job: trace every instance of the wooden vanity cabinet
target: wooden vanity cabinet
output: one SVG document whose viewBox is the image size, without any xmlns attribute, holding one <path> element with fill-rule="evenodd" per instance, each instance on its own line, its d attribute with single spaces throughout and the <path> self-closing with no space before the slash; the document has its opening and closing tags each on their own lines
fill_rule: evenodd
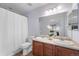
<svg viewBox="0 0 79 59">
<path fill-rule="evenodd" d="M 66 48 L 61 48 L 62 50 L 62 54 L 60 55 L 65 56 L 75 56 L 74 51 L 70 49 Z"/>
<path fill-rule="evenodd" d="M 54 47 L 56 48 L 56 56 L 75 56 L 74 51 L 70 49 L 58 46 Z"/>
<path fill-rule="evenodd" d="M 55 56 L 60 56 L 62 53 L 62 49 L 60 47 L 56 46 L 55 47 Z"/>
<path fill-rule="evenodd" d="M 52 56 L 53 50 L 52 45 L 48 44 L 45 43 L 43 49 L 44 47 L 44 56 Z"/>
<path fill-rule="evenodd" d="M 33 51 L 32 49 L 33 55 L 38 56 L 55 56 L 55 45 L 48 44 L 46 43 L 42 43 L 37 41 L 33 41 Z"/>
<path fill-rule="evenodd" d="M 37 41 L 33 41 L 33 52 L 32 50 L 33 54 L 33 55 L 38 56 L 43 56 L 43 43 Z"/>
<path fill-rule="evenodd" d="M 56 53 L 56 56 L 79 56 L 79 51 L 77 50 L 67 48 L 58 46 L 55 46 L 56 51 L 55 55 Z"/>
<path fill-rule="evenodd" d="M 33 48 L 32 52 L 33 50 L 33 55 L 38 56 L 79 56 L 79 51 L 77 50 L 67 48 L 63 47 L 50 44 L 40 42 L 36 41 L 33 40 Z"/>
<path fill-rule="evenodd" d="M 74 52 L 75 56 L 79 56 L 79 51 L 77 50 L 78 51 L 75 50 Z"/>
</svg>

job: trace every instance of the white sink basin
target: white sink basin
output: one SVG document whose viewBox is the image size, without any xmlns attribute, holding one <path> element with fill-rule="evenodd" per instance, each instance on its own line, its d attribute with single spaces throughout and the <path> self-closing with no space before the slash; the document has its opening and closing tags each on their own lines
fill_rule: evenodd
<svg viewBox="0 0 79 59">
<path fill-rule="evenodd" d="M 71 41 L 58 39 L 53 39 L 55 40 L 51 40 L 54 41 L 56 43 L 64 45 L 73 45 L 75 44 Z"/>
</svg>

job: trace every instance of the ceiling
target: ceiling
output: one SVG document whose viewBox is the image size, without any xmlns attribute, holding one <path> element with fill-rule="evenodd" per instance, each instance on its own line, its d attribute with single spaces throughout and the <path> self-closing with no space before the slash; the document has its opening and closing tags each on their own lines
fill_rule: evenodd
<svg viewBox="0 0 79 59">
<path fill-rule="evenodd" d="M 0 3 L 0 7 L 1 7 L 14 12 L 17 13 L 24 15 L 25 14 L 28 12 L 29 12 L 39 7 L 46 5 L 48 3 Z"/>
<path fill-rule="evenodd" d="M 68 3 L 49 3 L 51 4 L 47 3 L 0 3 L 0 7 L 4 8 L 11 11 L 22 15 L 27 16 L 27 12 L 28 13 L 40 7 L 42 7 L 42 9 L 46 9 L 45 10 L 54 8 L 59 5 L 62 5 L 63 7 L 63 9 L 70 9 L 72 5 L 71 3 L 67 4 Z M 41 12 L 42 12 L 42 11 L 41 10 Z M 44 12 L 44 11 L 43 10 L 43 12 Z M 58 11 L 57 10 L 57 12 L 58 12 Z"/>
</svg>

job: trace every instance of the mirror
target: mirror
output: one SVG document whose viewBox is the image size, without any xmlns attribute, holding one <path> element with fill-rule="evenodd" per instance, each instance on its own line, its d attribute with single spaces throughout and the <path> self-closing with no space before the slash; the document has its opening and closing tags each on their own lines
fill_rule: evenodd
<svg viewBox="0 0 79 59">
<path fill-rule="evenodd" d="M 78 9 L 76 4 L 75 7 L 73 4 L 72 7 L 74 8 L 69 11 L 67 16 L 68 20 L 68 26 L 69 30 L 78 30 L 78 18 L 77 20 L 78 13 Z M 74 7 L 73 7 L 73 6 L 74 6 Z"/>
<path fill-rule="evenodd" d="M 78 41 L 79 37 L 78 34 L 79 36 L 79 32 L 78 28 L 79 30 L 78 26 L 79 28 L 78 24 L 79 25 L 78 21 L 79 23 L 78 18 L 78 9 L 77 5 L 79 4 L 71 4 L 71 6 L 70 6 L 68 11 L 55 14 L 48 16 L 40 17 L 39 21 L 40 29 L 40 35 L 51 35 L 49 36 L 53 35 L 57 35 L 61 37 L 65 37 L 75 41 L 79 43 L 79 39 Z"/>
<path fill-rule="evenodd" d="M 40 35 L 48 35 L 50 33 L 51 35 L 51 32 L 53 36 L 54 35 L 64 36 L 76 41 L 78 41 L 78 35 L 79 33 L 78 28 L 79 30 L 78 26 L 79 28 L 78 24 L 79 26 L 78 20 L 77 16 L 78 18 L 78 9 L 77 4 L 72 4 L 69 10 L 65 12 L 63 12 L 56 14 L 48 16 L 40 17 L 39 21 L 40 29 Z M 57 32 L 57 33 L 56 34 L 56 32 Z"/>
<path fill-rule="evenodd" d="M 78 17 L 78 4 L 73 4 L 71 9 L 70 10 L 67 14 L 67 36 L 69 37 L 74 41 L 79 44 L 79 27 L 78 29 L 79 25 L 78 20 L 79 22 Z"/>
<path fill-rule="evenodd" d="M 65 13 L 61 13 L 49 16 L 42 17 L 41 16 L 39 20 L 40 28 L 40 35 L 47 35 L 51 33 L 52 33 L 52 35 L 56 35 L 65 36 L 66 34 L 65 24 L 66 18 L 66 13 L 64 12 Z M 53 30 L 53 33 L 52 32 Z"/>
</svg>

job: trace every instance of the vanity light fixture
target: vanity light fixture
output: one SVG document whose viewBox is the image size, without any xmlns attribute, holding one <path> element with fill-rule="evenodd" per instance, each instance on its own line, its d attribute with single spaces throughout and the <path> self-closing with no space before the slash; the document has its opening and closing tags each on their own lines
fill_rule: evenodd
<svg viewBox="0 0 79 59">
<path fill-rule="evenodd" d="M 45 12 L 46 17 L 48 15 L 51 15 L 53 12 L 53 10 L 51 9 L 47 10 Z"/>
<path fill-rule="evenodd" d="M 57 8 L 57 10 L 63 9 L 62 8 L 62 6 L 60 4 Z"/>
<path fill-rule="evenodd" d="M 49 13 L 47 9 L 44 14 L 45 16 L 49 15 Z"/>
<path fill-rule="evenodd" d="M 56 7 L 55 8 L 46 10 L 44 14 L 46 16 L 50 15 L 56 12 L 57 11 L 62 9 L 62 6 L 60 5 Z"/>
<path fill-rule="evenodd" d="M 54 11 L 51 9 L 49 9 L 49 13 L 52 13 Z"/>
<path fill-rule="evenodd" d="M 56 12 L 56 8 L 55 9 L 54 7 L 53 12 Z"/>
</svg>

